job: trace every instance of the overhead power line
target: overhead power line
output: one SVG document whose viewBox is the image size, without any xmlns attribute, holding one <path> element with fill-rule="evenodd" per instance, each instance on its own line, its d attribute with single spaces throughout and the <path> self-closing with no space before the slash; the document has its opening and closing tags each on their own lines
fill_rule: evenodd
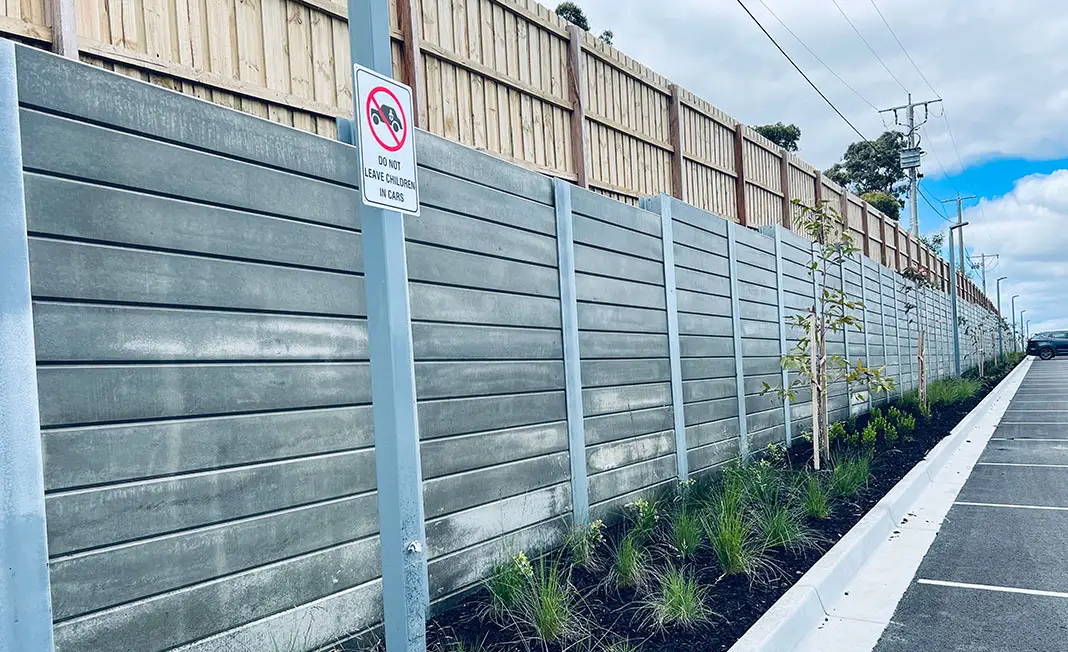
<svg viewBox="0 0 1068 652">
<path fill-rule="evenodd" d="M 744 3 L 742 0 L 736 0 L 751 19 L 790 63 L 794 68 L 817 93 L 832 110 L 863 140 L 870 143 L 868 140 L 819 88 L 775 39 Z"/>
<path fill-rule="evenodd" d="M 940 95 L 932 85 L 912 58 L 893 29 L 889 24 L 885 17 L 879 9 L 874 0 L 869 0 L 876 11 L 883 23 L 891 34 L 909 61 L 916 70 L 920 77 L 936 96 L 940 97 Z"/>
<path fill-rule="evenodd" d="M 813 51 L 763 0 L 759 0 L 761 5 L 814 59 L 822 65 L 840 82 L 855 95 L 874 110 L 878 110 L 876 106 L 858 91 L 836 72 Z"/>
<path fill-rule="evenodd" d="M 868 49 L 875 57 L 890 76 L 906 93 L 910 92 L 891 70 L 866 39 L 844 11 L 837 0 L 831 0 L 846 21 Z"/>
<path fill-rule="evenodd" d="M 823 100 L 872 150 L 876 154 L 882 157 L 885 162 L 896 163 L 891 157 L 881 150 L 858 129 L 834 104 L 820 89 L 777 41 L 749 9 L 742 0 L 735 0 L 751 19 L 794 68 L 817 93 Z M 941 208 L 935 204 L 921 188 L 919 192 L 936 213 L 940 215 L 945 221 L 950 222 L 949 218 Z"/>
</svg>

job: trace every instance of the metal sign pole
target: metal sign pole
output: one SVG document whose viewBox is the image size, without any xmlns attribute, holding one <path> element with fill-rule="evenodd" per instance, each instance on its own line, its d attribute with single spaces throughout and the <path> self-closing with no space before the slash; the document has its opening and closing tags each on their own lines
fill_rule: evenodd
<svg viewBox="0 0 1068 652">
<path fill-rule="evenodd" d="M 369 338 L 381 552 L 383 602 L 386 646 L 389 652 L 425 652 L 425 624 L 429 603 L 423 502 L 413 352 L 403 218 L 402 213 L 361 204 L 360 211 Z M 392 74 L 388 0 L 348 0 L 348 17 L 352 62 L 386 75 Z M 354 116 L 363 115 L 353 77 Z"/>
<path fill-rule="evenodd" d="M 0 40 L 0 280 L 0 388 L 0 650 L 31 652 L 52 652 L 53 638 L 45 515 L 44 485 L 28 255 L 14 44 Z"/>
</svg>

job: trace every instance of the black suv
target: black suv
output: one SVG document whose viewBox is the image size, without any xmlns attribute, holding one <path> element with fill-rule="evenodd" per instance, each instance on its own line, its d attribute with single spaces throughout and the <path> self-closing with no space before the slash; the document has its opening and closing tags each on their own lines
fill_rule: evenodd
<svg viewBox="0 0 1068 652">
<path fill-rule="evenodd" d="M 1034 334 L 1030 337 L 1027 343 L 1027 353 L 1031 355 L 1036 355 L 1044 360 L 1049 360 L 1053 358 L 1057 355 L 1068 354 L 1068 331 L 1055 331 Z"/>
</svg>

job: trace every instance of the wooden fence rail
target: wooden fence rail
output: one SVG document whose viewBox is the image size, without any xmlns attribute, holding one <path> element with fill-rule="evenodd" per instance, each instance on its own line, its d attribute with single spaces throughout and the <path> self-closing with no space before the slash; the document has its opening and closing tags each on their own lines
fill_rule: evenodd
<svg viewBox="0 0 1068 652">
<path fill-rule="evenodd" d="M 666 193 L 752 228 L 777 223 L 790 228 L 797 210 L 790 202 L 828 200 L 841 211 L 866 254 L 898 272 L 911 265 L 927 270 L 943 290 L 948 287 L 948 265 L 893 220 L 821 176 L 820 172 L 699 97 L 575 27 L 532 0 L 391 0 L 394 76 L 413 87 L 416 98 L 416 123 L 420 128 L 635 205 L 640 197 Z M 331 138 L 336 135 L 335 117 L 351 115 L 352 97 L 346 6 L 334 0 L 9 0 L 0 6 L 0 33 L 63 53 L 101 67 Z M 962 297 L 991 308 L 991 304 L 969 280 L 959 284 Z"/>
</svg>

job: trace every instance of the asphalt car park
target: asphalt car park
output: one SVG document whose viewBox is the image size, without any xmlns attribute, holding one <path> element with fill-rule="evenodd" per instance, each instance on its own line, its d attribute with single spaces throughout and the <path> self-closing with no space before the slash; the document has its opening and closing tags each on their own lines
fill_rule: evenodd
<svg viewBox="0 0 1068 652">
<path fill-rule="evenodd" d="M 878 652 L 912 652 L 924 650 L 943 652 L 1062 652 L 1068 649 L 1068 564 L 1064 563 L 1068 545 L 1068 357 L 1033 363 L 956 500 L 876 648 Z"/>
</svg>

